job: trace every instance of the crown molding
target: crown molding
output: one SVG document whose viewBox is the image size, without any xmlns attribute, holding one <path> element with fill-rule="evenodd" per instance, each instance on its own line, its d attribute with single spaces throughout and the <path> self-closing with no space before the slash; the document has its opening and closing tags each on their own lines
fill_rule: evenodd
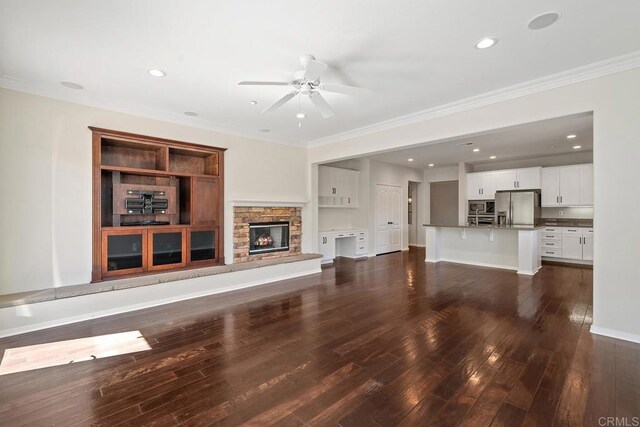
<svg viewBox="0 0 640 427">
<path fill-rule="evenodd" d="M 544 91 L 630 70 L 640 67 L 640 50 L 631 53 L 532 80 L 456 101 L 435 107 L 344 132 L 323 138 L 308 142 L 306 146 L 313 147 L 320 146 L 348 140 L 444 116 Z"/>
<path fill-rule="evenodd" d="M 85 92 L 72 90 L 47 84 L 36 84 L 8 76 L 0 76 L 0 88 L 42 96 L 63 101 L 116 112 L 134 115 L 142 117 L 221 133 L 265 142 L 274 143 L 301 148 L 306 148 L 306 143 L 271 138 L 257 132 L 253 133 L 231 126 L 222 124 L 196 117 L 187 117 L 180 114 L 143 106 L 111 101 L 89 96 Z"/>
</svg>

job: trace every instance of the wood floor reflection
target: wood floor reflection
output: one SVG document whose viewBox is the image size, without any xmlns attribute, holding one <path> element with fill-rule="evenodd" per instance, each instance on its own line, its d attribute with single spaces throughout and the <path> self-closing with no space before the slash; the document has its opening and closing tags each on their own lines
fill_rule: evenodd
<svg viewBox="0 0 640 427">
<path fill-rule="evenodd" d="M 153 350 L 105 359 L 0 376 L 0 425 L 167 425 L 396 425 L 507 426 L 598 425 L 599 417 L 640 417 L 640 346 L 589 334 L 592 317 L 592 270 L 547 265 L 532 279 L 511 272 L 445 263 L 424 264 L 424 251 L 414 250 L 358 261 L 341 259 L 321 274 L 219 296 L 212 296 L 0 340 L 0 350 L 139 329 Z"/>
</svg>

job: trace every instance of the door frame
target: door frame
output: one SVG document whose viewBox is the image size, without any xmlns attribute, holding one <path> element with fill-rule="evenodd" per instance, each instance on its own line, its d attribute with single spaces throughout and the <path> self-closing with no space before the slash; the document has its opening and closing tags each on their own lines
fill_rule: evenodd
<svg viewBox="0 0 640 427">
<path fill-rule="evenodd" d="M 378 223 L 378 213 L 376 207 L 377 190 L 378 186 L 392 187 L 400 189 L 399 208 L 400 215 L 401 217 L 399 222 L 400 224 L 400 234 L 401 238 L 400 243 L 400 250 L 404 249 L 404 235 L 406 218 L 405 218 L 403 205 L 404 203 L 404 189 L 402 185 L 379 183 L 375 183 L 374 188 L 374 241 L 375 255 L 378 255 L 386 253 L 394 252 L 396 251 L 384 252 L 378 253 L 378 235 L 377 231 Z"/>
</svg>

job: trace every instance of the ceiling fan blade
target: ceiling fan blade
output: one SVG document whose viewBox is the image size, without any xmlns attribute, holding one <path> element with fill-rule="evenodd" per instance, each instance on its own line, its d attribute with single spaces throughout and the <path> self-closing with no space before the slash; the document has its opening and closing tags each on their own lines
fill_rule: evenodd
<svg viewBox="0 0 640 427">
<path fill-rule="evenodd" d="M 308 81 L 312 82 L 317 80 L 324 71 L 328 68 L 327 64 L 314 60 L 309 60 L 306 66 L 305 71 L 303 77 Z"/>
<path fill-rule="evenodd" d="M 270 106 L 261 113 L 262 114 L 273 111 L 279 108 L 293 98 L 297 93 L 298 92 L 294 91 L 285 95 Z"/>
<path fill-rule="evenodd" d="M 335 112 L 322 96 L 319 92 L 313 92 L 309 95 L 312 102 L 316 107 L 324 118 L 328 118 L 334 116 Z"/>
<path fill-rule="evenodd" d="M 291 84 L 288 82 L 284 82 L 264 81 L 242 81 L 237 84 L 239 85 L 253 85 L 274 86 L 287 86 Z"/>
<path fill-rule="evenodd" d="M 354 96 L 366 95 L 370 95 L 374 92 L 369 89 L 351 86 L 342 85 L 334 84 L 320 84 L 318 87 L 320 90 Z"/>
</svg>

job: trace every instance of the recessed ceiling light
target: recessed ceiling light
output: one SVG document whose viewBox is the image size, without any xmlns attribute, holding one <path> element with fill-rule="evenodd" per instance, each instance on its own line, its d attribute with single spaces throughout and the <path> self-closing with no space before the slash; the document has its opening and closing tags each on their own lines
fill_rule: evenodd
<svg viewBox="0 0 640 427">
<path fill-rule="evenodd" d="M 151 76 L 158 77 L 165 77 L 166 75 L 167 74 L 163 71 L 159 69 L 149 69 L 148 72 Z"/>
<path fill-rule="evenodd" d="M 549 12 L 538 16 L 531 20 L 528 25 L 528 28 L 532 30 L 537 30 L 545 28 L 555 23 L 559 19 L 559 14 L 554 12 Z"/>
<path fill-rule="evenodd" d="M 479 148 L 475 148 L 474 147 L 473 152 L 478 152 L 481 150 Z"/>
<path fill-rule="evenodd" d="M 268 129 L 259 129 L 258 131 L 262 133 L 268 133 L 272 130 Z"/>
<path fill-rule="evenodd" d="M 305 114 L 301 112 L 297 114 L 296 113 L 296 118 L 297 118 L 301 120 L 305 118 L 306 118 L 306 114 Z"/>
<path fill-rule="evenodd" d="M 250 102 L 251 105 L 255 105 L 258 104 L 258 101 L 253 100 L 251 101 Z"/>
<path fill-rule="evenodd" d="M 62 81 L 61 84 L 66 87 L 72 89 L 79 90 L 84 89 L 82 88 L 84 87 L 79 84 L 72 82 L 66 81 Z"/>
<path fill-rule="evenodd" d="M 489 159 L 496 159 L 496 156 L 494 155 L 489 157 L 491 158 Z"/>
<path fill-rule="evenodd" d="M 491 47 L 495 45 L 498 41 L 496 38 L 489 37 L 485 37 L 477 42 L 474 46 L 478 49 L 486 49 Z"/>
<path fill-rule="evenodd" d="M 409 162 L 413 162 L 415 160 L 413 158 L 409 158 L 408 160 Z"/>
<path fill-rule="evenodd" d="M 186 111 L 185 110 L 184 115 L 192 117 L 198 116 L 198 113 L 191 111 Z"/>
<path fill-rule="evenodd" d="M 432 163 L 428 164 L 428 167 L 432 167 L 436 166 Z"/>
<path fill-rule="evenodd" d="M 574 147 L 573 145 L 573 149 L 579 149 L 583 148 L 579 145 L 575 145 Z"/>
<path fill-rule="evenodd" d="M 570 134 L 569 136 L 568 134 L 566 138 L 569 139 L 573 139 L 577 137 L 578 136 L 574 134 Z"/>
</svg>

